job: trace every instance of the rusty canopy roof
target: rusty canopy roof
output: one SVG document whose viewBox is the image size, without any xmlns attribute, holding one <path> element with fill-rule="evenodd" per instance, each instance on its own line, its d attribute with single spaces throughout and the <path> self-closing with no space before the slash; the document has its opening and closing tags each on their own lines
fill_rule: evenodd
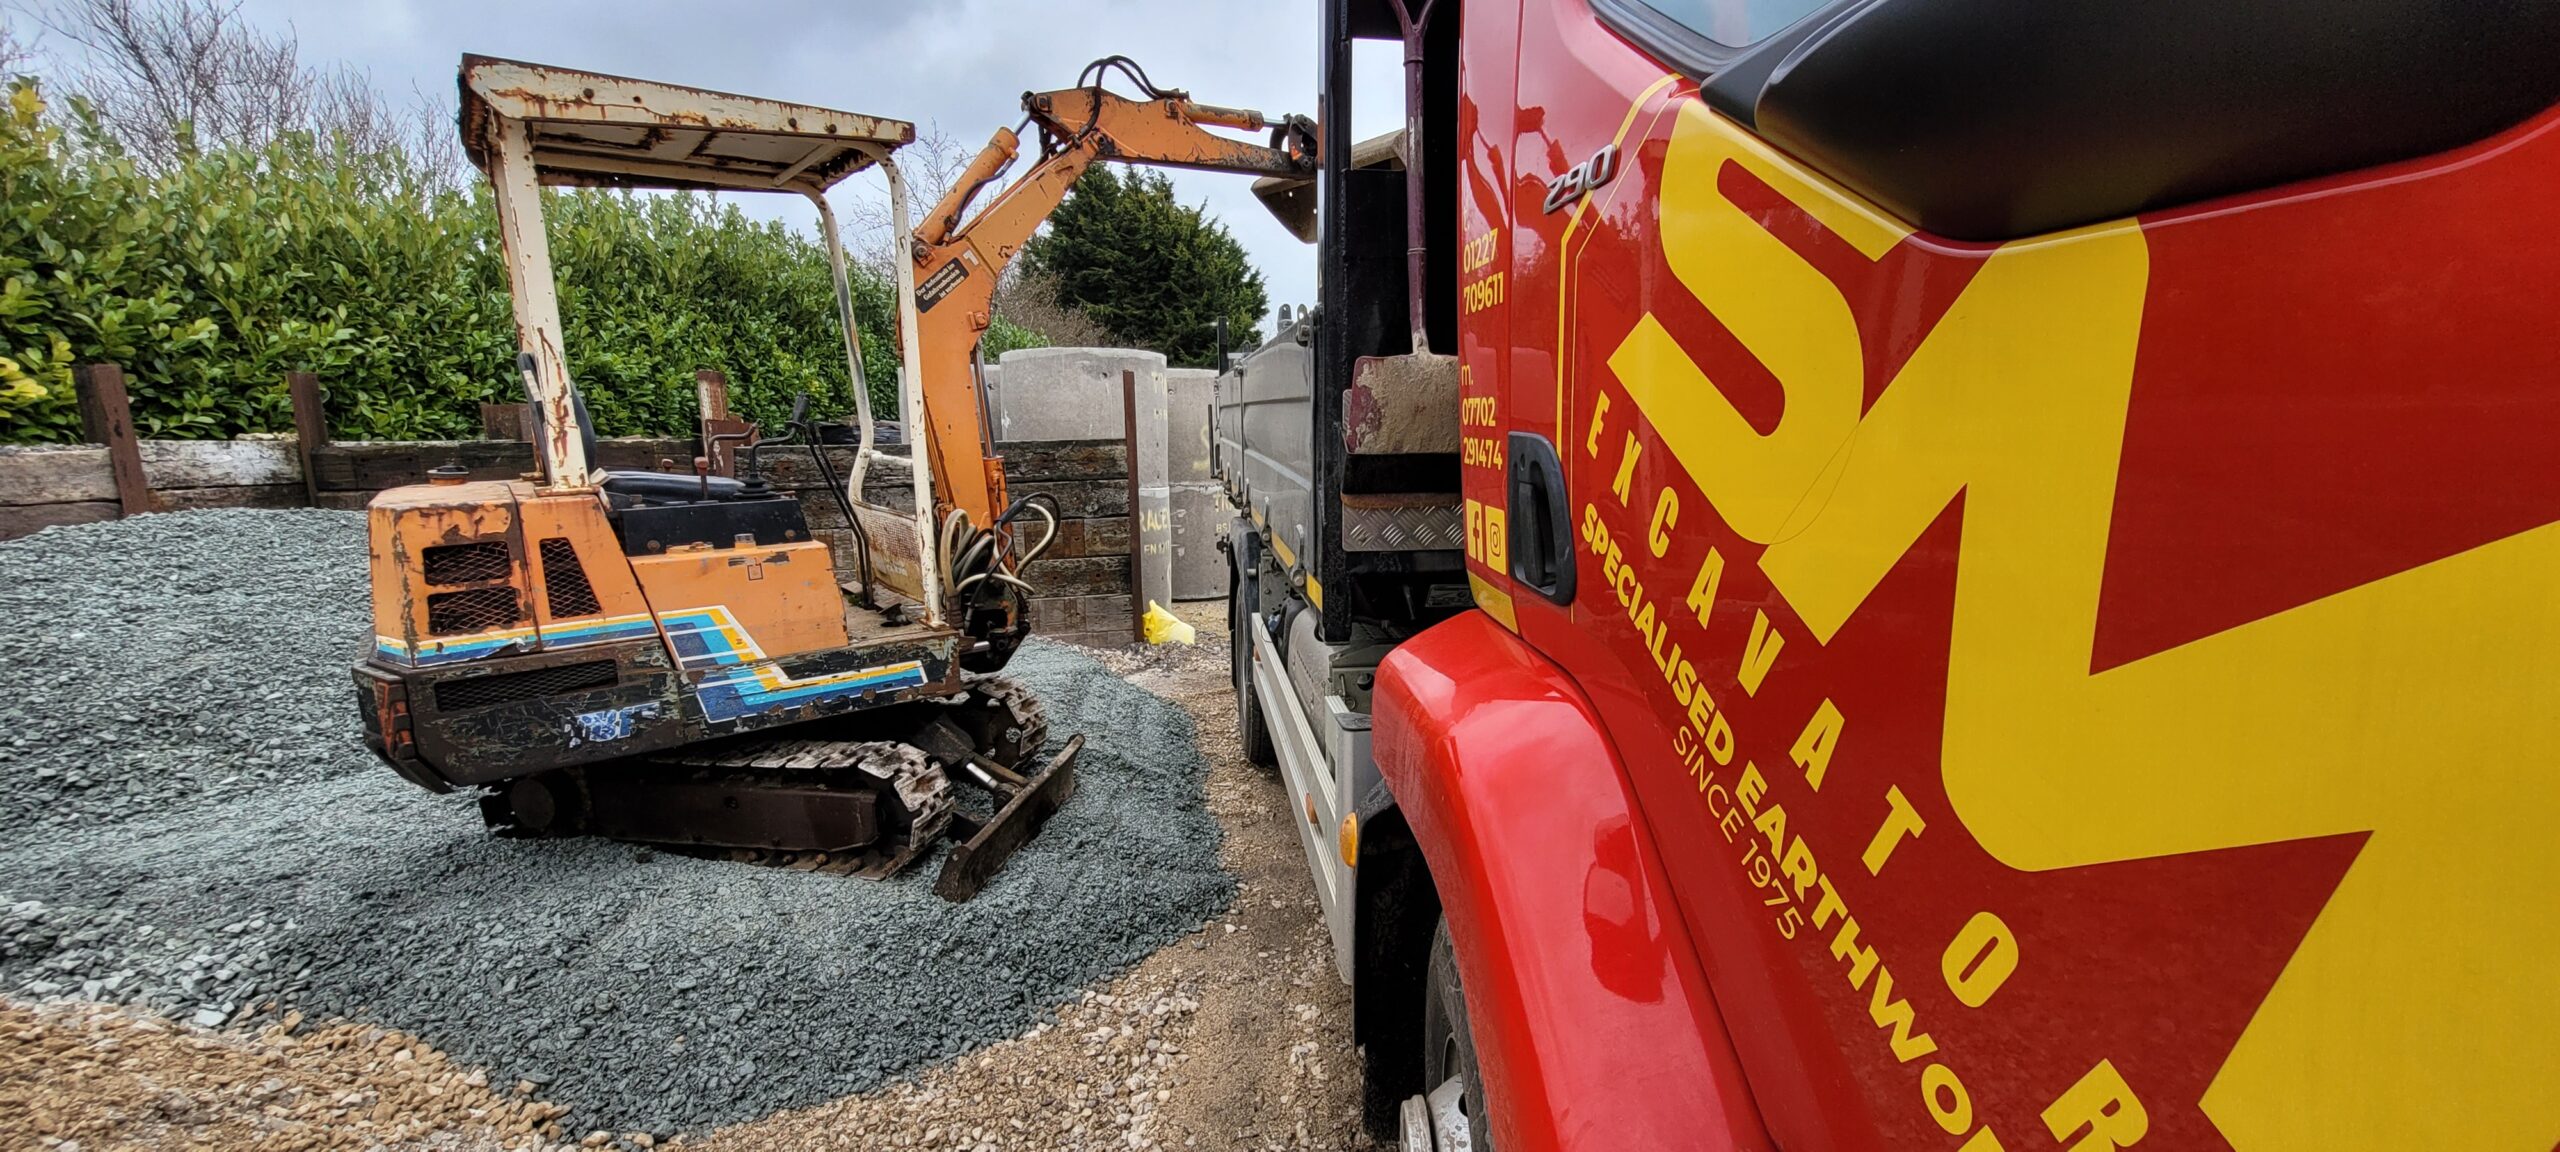
<svg viewBox="0 0 2560 1152">
<path fill-rule="evenodd" d="M 468 54 L 459 69 L 463 145 L 475 164 L 488 170 L 492 118 L 520 120 L 529 126 L 533 156 L 541 182 L 555 185 L 819 192 L 914 139 L 913 124 L 810 106 Z"/>
</svg>

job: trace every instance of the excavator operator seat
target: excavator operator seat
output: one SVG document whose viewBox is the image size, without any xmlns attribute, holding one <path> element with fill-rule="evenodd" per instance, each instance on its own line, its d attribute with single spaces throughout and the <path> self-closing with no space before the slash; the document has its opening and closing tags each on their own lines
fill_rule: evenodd
<svg viewBox="0 0 2560 1152">
<path fill-rule="evenodd" d="M 601 474 L 601 487 L 613 505 L 622 506 L 626 503 L 667 504 L 733 500 L 744 494 L 746 483 L 733 478 L 715 476 L 707 477 L 670 472 L 646 471 L 614 471 Z"/>
</svg>

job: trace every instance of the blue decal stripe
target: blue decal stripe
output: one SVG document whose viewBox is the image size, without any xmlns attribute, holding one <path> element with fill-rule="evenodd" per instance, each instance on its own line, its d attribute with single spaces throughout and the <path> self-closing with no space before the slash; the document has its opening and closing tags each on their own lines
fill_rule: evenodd
<svg viewBox="0 0 2560 1152">
<path fill-rule="evenodd" d="M 724 605 L 669 613 L 663 619 L 668 636 L 675 644 L 680 666 L 687 668 L 738 665 L 763 660 L 764 654 Z"/>
<path fill-rule="evenodd" d="M 752 676 L 738 676 L 703 685 L 696 693 L 707 717 L 715 721 L 733 719 L 779 703 L 838 698 L 878 689 L 893 689 L 923 685 L 927 681 L 921 662 L 910 661 L 900 664 L 831 675 L 800 683 L 771 667 L 757 668 Z"/>
<path fill-rule="evenodd" d="M 667 635 L 674 641 L 681 667 L 720 667 L 724 673 L 698 687 L 696 693 L 707 717 L 716 721 L 732 719 L 776 704 L 829 699 L 882 689 L 894 689 L 922 685 L 927 678 L 920 662 L 913 661 L 798 680 L 767 662 L 764 652 L 724 605 L 675 612 L 665 616 Z"/>
<path fill-rule="evenodd" d="M 694 690 L 707 718 L 724 722 L 778 705 L 859 695 L 865 692 L 922 686 L 928 679 L 920 660 L 798 679 L 770 663 L 758 644 L 725 606 L 715 605 L 670 612 L 654 619 L 646 615 L 609 618 L 556 626 L 542 634 L 546 647 L 569 647 L 643 636 L 663 630 L 681 669 L 718 668 L 720 672 Z M 424 666 L 471 659 L 532 641 L 533 629 L 518 629 L 433 644 L 412 662 Z M 377 651 L 395 660 L 409 658 L 397 638 L 377 637 Z"/>
<path fill-rule="evenodd" d="M 403 641 L 396 637 L 377 635 L 375 653 L 394 661 L 429 666 L 474 659 L 532 643 L 536 638 L 535 628 L 519 628 L 449 640 L 429 641 L 414 656 Z M 568 648 L 652 636 L 656 630 L 655 620 L 645 613 L 555 625 L 540 635 L 545 649 Z"/>
</svg>

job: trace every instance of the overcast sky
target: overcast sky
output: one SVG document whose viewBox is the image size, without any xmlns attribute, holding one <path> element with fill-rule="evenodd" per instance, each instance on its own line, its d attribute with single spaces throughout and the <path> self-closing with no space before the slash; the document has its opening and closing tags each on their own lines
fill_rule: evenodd
<svg viewBox="0 0 2560 1152">
<path fill-rule="evenodd" d="M 451 103 L 457 59 L 466 51 L 795 101 L 936 125 L 974 150 L 997 127 L 1017 124 L 1023 90 L 1069 87 L 1085 62 L 1114 53 L 1135 58 L 1159 86 L 1184 88 L 1206 103 L 1315 115 L 1317 12 L 1311 0 L 950 0 L 724 3 L 699 0 L 628 0 L 610 5 L 511 0 L 246 0 L 243 13 L 270 32 L 292 27 L 310 64 L 341 60 L 367 70 L 385 91 L 404 98 L 414 89 Z M 1265 278 L 1273 304 L 1314 301 L 1314 248 L 1297 242 L 1249 195 L 1249 178 L 1175 171 L 1174 186 L 1185 203 L 1204 204 L 1242 243 Z M 1361 45 L 1359 86 L 1371 95 L 1354 125 L 1362 138 L 1398 124 L 1396 45 Z M 775 197 L 773 210 L 795 219 L 812 215 Z"/>
</svg>

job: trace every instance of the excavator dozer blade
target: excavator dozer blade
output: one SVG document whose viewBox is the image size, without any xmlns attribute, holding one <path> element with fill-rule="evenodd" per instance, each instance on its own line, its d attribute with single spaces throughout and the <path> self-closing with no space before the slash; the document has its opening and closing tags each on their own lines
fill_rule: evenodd
<svg viewBox="0 0 2560 1152">
<path fill-rule="evenodd" d="M 937 895 L 957 904 L 974 898 L 1005 863 L 1072 796 L 1075 787 L 1074 760 L 1083 745 L 1082 735 L 1072 737 L 1060 753 L 993 815 L 951 851 L 933 888 Z"/>
</svg>

